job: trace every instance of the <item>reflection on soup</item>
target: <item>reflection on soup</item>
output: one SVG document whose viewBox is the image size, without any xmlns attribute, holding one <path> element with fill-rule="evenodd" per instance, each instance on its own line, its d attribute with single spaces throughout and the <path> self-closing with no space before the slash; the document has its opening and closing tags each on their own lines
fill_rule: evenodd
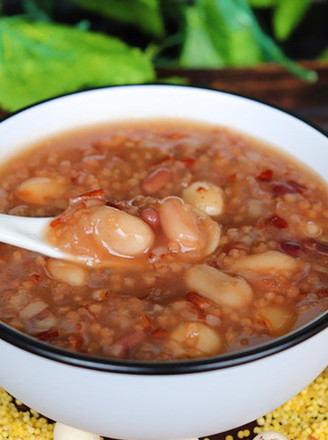
<svg viewBox="0 0 328 440">
<path fill-rule="evenodd" d="M 47 232 L 47 239 L 57 247 L 76 256 L 78 263 L 57 260 L 4 244 L 0 244 L 0 320 L 36 338 L 63 348 L 93 355 L 140 360 L 167 360 L 203 357 L 247 348 L 282 335 L 318 316 L 328 308 L 328 201 L 326 184 L 317 176 L 287 156 L 252 139 L 223 128 L 182 121 L 124 122 L 86 129 L 49 139 L 8 162 L 0 171 L 0 211 L 14 215 L 31 216 L 55 216 Z"/>
</svg>

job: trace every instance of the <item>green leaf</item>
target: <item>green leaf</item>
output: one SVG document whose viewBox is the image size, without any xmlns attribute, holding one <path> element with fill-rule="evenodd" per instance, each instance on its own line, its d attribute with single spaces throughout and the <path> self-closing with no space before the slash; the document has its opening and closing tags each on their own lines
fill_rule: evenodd
<svg viewBox="0 0 328 440">
<path fill-rule="evenodd" d="M 124 23 L 135 25 L 143 31 L 156 37 L 162 37 L 164 34 L 164 26 L 161 14 L 159 0 L 69 0 L 84 8 Z"/>
<path fill-rule="evenodd" d="M 317 75 L 315 71 L 306 69 L 294 62 L 284 55 L 282 51 L 270 37 L 263 32 L 246 0 L 236 0 L 239 4 L 243 10 L 245 15 L 244 19 L 249 21 L 252 25 L 252 28 L 254 35 L 262 49 L 267 61 L 274 61 L 279 63 L 294 74 L 302 79 L 308 81 L 313 82 L 317 80 Z"/>
<path fill-rule="evenodd" d="M 282 51 L 270 37 L 263 32 L 260 26 L 257 21 L 255 16 L 251 9 L 246 0 L 235 0 L 243 11 L 244 15 L 244 19 L 250 23 L 255 37 L 262 49 L 264 54 L 267 61 L 274 61 L 279 63 L 289 70 L 294 74 L 299 77 L 307 81 L 313 82 L 317 80 L 317 75 L 315 71 L 310 70 L 306 69 L 294 62 L 284 55 Z"/>
<path fill-rule="evenodd" d="M 173 76 L 169 76 L 171 77 L 161 78 L 157 80 L 160 83 L 166 84 L 183 85 L 188 85 L 190 81 L 189 82 L 189 78 L 185 77 Z"/>
<path fill-rule="evenodd" d="M 213 67 L 236 66 L 247 66 L 256 64 L 262 60 L 261 51 L 253 35 L 253 33 L 248 22 L 245 22 L 243 17 L 240 13 L 240 9 L 234 0 L 198 0 L 195 5 L 186 9 L 186 19 L 185 42 L 182 50 L 181 59 L 181 64 L 186 67 Z"/>
<path fill-rule="evenodd" d="M 279 0 L 276 8 L 274 12 L 273 21 L 275 35 L 278 39 L 282 40 L 286 40 L 301 21 L 311 4 L 312 0 Z"/>
<path fill-rule="evenodd" d="M 154 80 L 154 73 L 152 65 L 148 57 L 138 49 L 129 47 L 117 39 L 96 33 L 88 32 L 66 26 L 42 22 L 30 22 L 18 17 L 0 18 L 0 106 L 6 110 L 13 111 L 19 108 L 50 97 L 84 88 L 98 86 L 148 82 Z"/>
<path fill-rule="evenodd" d="M 269 36 L 264 33 L 259 25 L 253 12 L 246 0 L 197 0 L 193 10 L 193 21 L 189 18 L 190 9 L 186 9 L 186 35 L 181 57 L 181 64 L 187 67 L 212 67 L 253 65 L 262 60 L 279 62 L 294 74 L 307 81 L 313 81 L 317 80 L 317 74 L 313 71 L 305 69 L 288 58 Z"/>
<path fill-rule="evenodd" d="M 326 48 L 321 54 L 318 59 L 321 60 L 328 60 L 328 45 Z"/>
<path fill-rule="evenodd" d="M 247 0 L 251 7 L 263 8 L 272 7 L 276 5 L 279 0 Z"/>
<path fill-rule="evenodd" d="M 206 68 L 217 67 L 222 67 L 226 65 L 226 61 L 224 55 L 217 51 L 212 41 L 207 28 L 205 14 L 203 10 L 197 6 L 194 6 L 186 8 L 185 18 L 186 22 L 185 39 L 180 58 L 180 65 L 187 68 L 208 67 Z"/>
<path fill-rule="evenodd" d="M 51 21 L 51 16 L 53 4 L 52 4 L 51 0 L 24 0 L 23 3 L 24 9 L 29 16 L 31 18 L 32 18 L 37 21 Z"/>
</svg>

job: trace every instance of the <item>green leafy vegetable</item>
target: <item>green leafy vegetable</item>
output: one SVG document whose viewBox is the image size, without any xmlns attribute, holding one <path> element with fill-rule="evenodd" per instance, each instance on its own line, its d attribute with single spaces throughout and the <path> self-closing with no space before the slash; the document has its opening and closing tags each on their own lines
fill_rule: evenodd
<svg viewBox="0 0 328 440">
<path fill-rule="evenodd" d="M 274 61 L 280 63 L 296 75 L 308 81 L 314 81 L 317 77 L 315 72 L 307 70 L 287 58 L 279 47 L 275 44 L 273 40 L 264 33 L 257 21 L 255 16 L 246 0 L 197 0 L 195 5 L 186 9 L 186 25 L 185 40 L 180 61 L 181 65 L 185 67 L 213 67 L 254 65 L 261 61 Z"/>
<path fill-rule="evenodd" d="M 328 60 L 328 47 L 326 47 L 326 48 L 319 57 L 320 60 Z"/>
<path fill-rule="evenodd" d="M 68 92 L 87 87 L 133 83 L 141 83 L 154 80 L 154 73 L 152 65 L 148 57 L 138 49 L 129 47 L 117 39 L 100 34 L 84 31 L 71 27 L 43 22 L 29 22 L 20 17 L 0 18 L 0 106 L 4 109 L 12 111 L 37 101 Z"/>
<path fill-rule="evenodd" d="M 198 0 L 195 5 L 186 8 L 186 31 L 185 40 L 180 61 L 182 66 L 189 67 L 212 67 L 235 66 L 247 66 L 256 64 L 262 60 L 261 51 L 254 37 L 251 29 L 249 23 L 243 21 L 243 16 L 240 16 L 240 9 L 234 0 L 227 2 L 219 0 Z"/>
<path fill-rule="evenodd" d="M 276 37 L 281 40 L 284 40 L 288 38 L 292 32 L 300 22 L 311 4 L 312 0 L 280 0 L 277 2 L 277 6 L 274 12 L 273 24 Z"/>
<path fill-rule="evenodd" d="M 242 9 L 244 13 L 244 20 L 248 20 L 251 24 L 251 26 L 254 36 L 257 40 L 263 51 L 266 60 L 271 61 L 277 62 L 281 64 L 297 76 L 307 81 L 313 82 L 317 80 L 317 75 L 315 71 L 310 70 L 306 69 L 294 62 L 284 55 L 282 51 L 275 43 L 272 39 L 263 32 L 246 0 L 235 0 Z"/>
<path fill-rule="evenodd" d="M 51 21 L 52 3 L 50 0 L 24 0 L 23 3 L 24 8 L 26 12 L 29 16 L 35 20 L 40 21 Z"/>
<path fill-rule="evenodd" d="M 187 7 L 185 15 L 186 23 L 185 38 L 180 60 L 180 65 L 183 67 L 223 67 L 226 63 L 223 55 L 218 52 L 212 42 L 206 26 L 206 20 L 204 12 L 196 6 Z"/>
<path fill-rule="evenodd" d="M 107 16 L 124 23 L 132 24 L 140 28 L 144 31 L 156 37 L 160 37 L 164 35 L 164 26 L 160 10 L 159 0 L 69 0 L 87 9 Z"/>
<path fill-rule="evenodd" d="M 256 7 L 263 8 L 275 6 L 279 0 L 248 0 L 248 2 L 252 7 Z"/>
</svg>

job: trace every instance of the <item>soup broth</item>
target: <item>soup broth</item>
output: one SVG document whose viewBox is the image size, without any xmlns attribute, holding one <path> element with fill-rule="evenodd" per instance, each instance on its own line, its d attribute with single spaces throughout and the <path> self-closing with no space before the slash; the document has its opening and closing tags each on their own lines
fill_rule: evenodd
<svg viewBox="0 0 328 440">
<path fill-rule="evenodd" d="M 0 211 L 12 215 L 42 217 L 54 216 L 46 238 L 57 247 L 76 256 L 80 262 L 62 261 L 0 243 L 0 320 L 38 339 L 66 349 L 105 357 L 153 361 L 204 357 L 243 349 L 278 337 L 302 325 L 328 309 L 328 208 L 327 185 L 311 171 L 288 156 L 258 141 L 225 128 L 184 121 L 163 120 L 123 122 L 66 133 L 44 141 L 7 162 L 0 170 Z"/>
</svg>

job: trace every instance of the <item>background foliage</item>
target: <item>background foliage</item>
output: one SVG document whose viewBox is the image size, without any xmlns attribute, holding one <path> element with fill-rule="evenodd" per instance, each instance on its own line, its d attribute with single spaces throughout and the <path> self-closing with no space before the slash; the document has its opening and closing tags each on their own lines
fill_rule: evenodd
<svg viewBox="0 0 328 440">
<path fill-rule="evenodd" d="M 243 67 L 270 61 L 279 62 L 304 80 L 313 81 L 317 78 L 314 72 L 304 69 L 286 56 L 283 50 L 285 44 L 293 35 L 313 6 L 313 0 L 65 0 L 0 0 L 0 105 L 3 109 L 12 111 L 37 101 L 64 93 L 95 86 L 150 82 L 156 80 L 155 67 L 208 68 Z M 328 58 L 328 50 L 323 50 L 321 58 Z"/>
</svg>

